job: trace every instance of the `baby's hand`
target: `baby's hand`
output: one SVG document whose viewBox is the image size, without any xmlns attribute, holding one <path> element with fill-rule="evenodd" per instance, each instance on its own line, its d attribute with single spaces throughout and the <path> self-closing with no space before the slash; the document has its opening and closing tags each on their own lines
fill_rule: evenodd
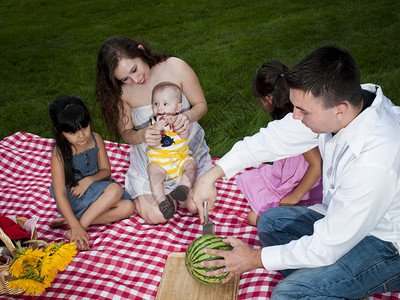
<svg viewBox="0 0 400 300">
<path fill-rule="evenodd" d="M 168 115 L 164 117 L 166 118 L 165 119 L 167 123 L 171 125 L 171 127 L 172 127 L 177 117 L 177 116 Z"/>
<path fill-rule="evenodd" d="M 168 122 L 164 116 L 159 116 L 156 118 L 156 122 L 153 126 L 154 129 L 160 130 L 168 124 Z"/>
</svg>

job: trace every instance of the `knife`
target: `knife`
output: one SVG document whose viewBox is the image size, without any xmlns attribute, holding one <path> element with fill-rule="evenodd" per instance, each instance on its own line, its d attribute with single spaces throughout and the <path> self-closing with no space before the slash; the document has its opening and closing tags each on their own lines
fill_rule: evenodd
<svg viewBox="0 0 400 300">
<path fill-rule="evenodd" d="M 203 232 L 203 236 L 209 234 L 214 234 L 214 222 L 213 224 L 210 220 L 209 222 L 209 216 L 207 210 L 207 203 L 209 202 L 203 202 L 204 215 Z"/>
</svg>

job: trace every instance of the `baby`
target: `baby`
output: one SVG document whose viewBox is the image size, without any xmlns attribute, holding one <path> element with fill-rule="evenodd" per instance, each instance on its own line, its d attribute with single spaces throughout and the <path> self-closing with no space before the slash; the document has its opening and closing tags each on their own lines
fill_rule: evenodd
<svg viewBox="0 0 400 300">
<path fill-rule="evenodd" d="M 150 120 L 153 128 L 161 131 L 162 137 L 160 143 L 157 147 L 153 147 L 149 146 L 148 157 L 148 166 L 147 170 L 149 175 L 150 185 L 153 196 L 159 205 L 159 208 L 165 219 L 170 219 L 175 212 L 175 201 L 185 201 L 192 186 L 196 178 L 197 170 L 197 165 L 194 159 L 190 155 L 188 146 L 190 131 L 188 127 L 182 134 L 177 134 L 174 130 L 173 125 L 177 115 L 182 109 L 182 92 L 179 86 L 170 82 L 162 82 L 155 86 L 152 93 L 152 106 L 154 117 Z M 166 196 L 163 183 L 167 180 L 176 180 L 178 185 L 171 193 Z"/>
</svg>

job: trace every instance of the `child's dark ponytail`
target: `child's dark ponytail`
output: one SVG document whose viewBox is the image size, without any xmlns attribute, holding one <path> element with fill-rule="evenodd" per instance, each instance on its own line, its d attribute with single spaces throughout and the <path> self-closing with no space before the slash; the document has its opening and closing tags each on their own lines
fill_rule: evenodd
<svg viewBox="0 0 400 300">
<path fill-rule="evenodd" d="M 257 72 L 253 79 L 252 86 L 252 93 L 255 98 L 264 98 L 269 95 L 272 99 L 272 104 L 273 110 L 271 111 L 271 115 L 274 120 L 281 119 L 288 113 L 293 111 L 293 106 L 289 98 L 289 89 L 285 77 L 285 72 L 289 69 L 278 60 L 271 60 L 266 62 L 265 62 Z"/>
<path fill-rule="evenodd" d="M 65 138 L 62 132 L 73 133 L 83 128 L 86 128 L 91 122 L 89 111 L 81 98 L 73 95 L 61 96 L 49 104 L 49 113 L 53 126 L 52 128 L 53 136 L 56 142 L 55 147 L 63 162 L 65 177 L 65 185 L 77 186 L 77 181 L 74 176 L 78 171 L 73 168 L 73 153 L 72 149 L 73 145 Z"/>
</svg>

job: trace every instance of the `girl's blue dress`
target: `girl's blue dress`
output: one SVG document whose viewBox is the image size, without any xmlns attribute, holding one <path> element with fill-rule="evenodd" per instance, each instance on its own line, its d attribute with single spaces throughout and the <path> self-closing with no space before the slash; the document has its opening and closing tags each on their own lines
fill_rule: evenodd
<svg viewBox="0 0 400 300">
<path fill-rule="evenodd" d="M 95 202 L 109 184 L 115 182 L 111 177 L 109 179 L 101 181 L 97 181 L 91 184 L 84 194 L 79 198 L 70 194 L 70 185 L 66 185 L 67 191 L 67 197 L 70 203 L 72 209 L 74 213 L 78 220 L 92 203 Z M 74 169 L 80 171 L 75 173 L 76 180 L 79 180 L 85 177 L 93 175 L 99 171 L 97 162 L 98 148 L 96 140 L 93 134 L 92 135 L 95 142 L 95 147 L 87 150 L 83 152 L 77 154 L 73 156 L 73 163 Z M 129 199 L 133 201 L 129 193 L 124 190 L 121 199 Z M 53 183 L 50 187 L 50 193 L 55 200 L 55 196 L 53 188 Z"/>
</svg>

